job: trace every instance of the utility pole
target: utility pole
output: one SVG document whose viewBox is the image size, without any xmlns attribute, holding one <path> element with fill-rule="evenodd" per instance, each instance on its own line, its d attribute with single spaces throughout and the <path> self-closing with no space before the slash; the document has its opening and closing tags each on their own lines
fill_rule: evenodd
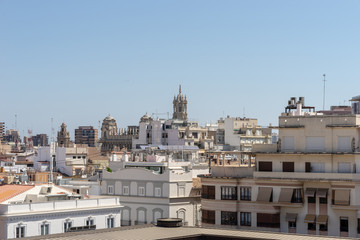
<svg viewBox="0 0 360 240">
<path fill-rule="evenodd" d="M 325 110 L 325 88 L 326 78 L 325 80 L 326 74 L 323 74 L 324 79 L 323 80 L 323 84 L 324 82 L 323 87 L 323 110 Z"/>
</svg>

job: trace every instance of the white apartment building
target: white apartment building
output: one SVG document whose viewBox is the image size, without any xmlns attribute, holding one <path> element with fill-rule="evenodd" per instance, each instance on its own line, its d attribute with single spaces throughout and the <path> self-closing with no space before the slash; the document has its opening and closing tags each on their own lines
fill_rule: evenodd
<svg viewBox="0 0 360 240">
<path fill-rule="evenodd" d="M 316 235 L 323 235 L 343 237 L 360 237 L 360 154 L 359 150 L 360 130 L 360 113 L 326 111 L 320 112 L 315 112 L 314 108 L 304 106 L 304 101 L 302 97 L 297 103 L 295 98 L 290 101 L 283 114 L 279 118 L 279 139 L 278 144 L 266 145 L 255 145 L 252 154 L 256 156 L 256 165 L 249 167 L 213 167 L 211 175 L 202 177 L 203 194 L 202 203 L 202 219 L 203 225 L 221 225 L 235 228 L 254 229 Z"/>
<path fill-rule="evenodd" d="M 156 223 L 157 218 L 182 218 L 185 225 L 192 226 L 197 226 L 200 221 L 200 186 L 197 181 L 193 181 L 194 175 L 194 171 L 198 173 L 204 173 L 208 172 L 206 166 L 201 169 L 192 170 L 190 162 L 177 162 L 167 156 L 148 156 L 147 161 L 141 162 L 111 161 L 109 167 L 113 172 L 103 171 L 102 194 L 112 196 L 120 196 L 122 203 L 124 207 L 122 211 L 122 225 L 137 225 L 149 223 Z"/>
<path fill-rule="evenodd" d="M 115 197 L 82 199 L 81 195 L 76 194 L 54 185 L 2 185 L 0 189 L 0 239 L 8 239 L 29 237 L 67 232 L 70 231 L 83 231 L 87 230 L 120 227 L 121 209 L 119 198 Z"/>
<path fill-rule="evenodd" d="M 72 176 L 84 174 L 86 171 L 88 156 L 88 151 L 87 147 L 76 147 L 76 145 L 73 147 L 55 147 L 55 160 L 53 166 L 54 170 L 56 170 L 68 176 Z M 39 147 L 36 155 L 34 161 L 34 168 L 38 171 L 50 171 L 51 153 L 51 149 L 50 145 L 45 147 Z"/>
<path fill-rule="evenodd" d="M 271 129 L 259 127 L 257 119 L 252 118 L 248 118 L 232 117 L 228 116 L 228 117 L 224 119 L 220 119 L 219 123 L 219 129 L 217 143 L 227 145 L 229 146 L 231 151 L 232 150 L 251 151 L 253 144 L 271 144 Z M 221 130 L 224 132 L 221 134 Z"/>
</svg>

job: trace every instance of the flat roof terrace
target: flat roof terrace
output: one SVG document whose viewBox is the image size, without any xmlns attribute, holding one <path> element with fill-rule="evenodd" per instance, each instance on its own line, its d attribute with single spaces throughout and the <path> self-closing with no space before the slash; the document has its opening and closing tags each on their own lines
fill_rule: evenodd
<svg viewBox="0 0 360 240">
<path fill-rule="evenodd" d="M 278 240 L 331 240 L 338 239 L 338 237 L 317 236 L 279 233 L 259 231 L 250 231 L 226 229 L 200 228 L 198 227 L 188 227 L 168 228 L 158 227 L 151 225 L 137 225 L 139 226 L 124 227 L 101 230 L 91 230 L 84 232 L 67 233 L 61 234 L 32 237 L 23 239 L 42 239 L 65 240 L 97 240 L 101 239 L 112 240 L 120 239 L 145 240 L 163 239 L 174 240 L 186 239 L 195 240 L 200 240 L 236 239 L 271 240 L 269 239 Z"/>
</svg>

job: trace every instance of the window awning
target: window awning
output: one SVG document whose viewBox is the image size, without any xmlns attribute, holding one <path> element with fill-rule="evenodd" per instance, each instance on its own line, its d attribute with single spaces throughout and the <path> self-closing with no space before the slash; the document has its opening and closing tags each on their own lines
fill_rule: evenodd
<svg viewBox="0 0 360 240">
<path fill-rule="evenodd" d="M 320 224 L 326 224 L 328 219 L 328 215 L 318 215 L 317 219 L 317 223 Z"/>
<path fill-rule="evenodd" d="M 307 214 L 304 220 L 304 223 L 314 223 L 316 218 L 316 215 L 312 214 Z"/>
<path fill-rule="evenodd" d="M 297 217 L 297 214 L 295 213 L 286 213 L 286 221 L 296 221 Z"/>
<path fill-rule="evenodd" d="M 293 189 L 289 188 L 281 188 L 280 194 L 278 202 L 285 202 L 290 203 L 292 198 L 293 193 Z"/>
<path fill-rule="evenodd" d="M 270 187 L 259 187 L 257 199 L 257 201 L 262 202 L 269 202 L 270 200 L 270 199 L 272 192 L 272 188 Z"/>
<path fill-rule="evenodd" d="M 334 203 L 337 205 L 350 205 L 350 190 L 336 189 L 335 192 L 335 196 Z"/>
<path fill-rule="evenodd" d="M 318 189 L 317 192 L 317 196 L 322 198 L 326 198 L 327 197 L 328 189 Z"/>
<path fill-rule="evenodd" d="M 305 192 L 305 197 L 315 197 L 315 195 L 316 189 L 314 188 L 307 188 Z"/>
</svg>

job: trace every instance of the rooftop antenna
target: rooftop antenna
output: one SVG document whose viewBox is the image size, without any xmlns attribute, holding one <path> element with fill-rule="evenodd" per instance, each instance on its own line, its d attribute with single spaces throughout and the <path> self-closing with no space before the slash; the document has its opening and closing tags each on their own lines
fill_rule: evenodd
<svg viewBox="0 0 360 240">
<path fill-rule="evenodd" d="M 324 82 L 323 87 L 323 110 L 325 110 L 325 88 L 326 78 L 325 80 L 326 74 L 323 74 L 324 79 L 323 80 L 323 84 Z"/>
<path fill-rule="evenodd" d="M 51 134 L 50 155 L 50 168 L 49 183 L 53 183 L 53 163 L 55 159 L 55 146 L 54 135 L 53 118 L 51 118 Z"/>
<path fill-rule="evenodd" d="M 243 118 L 245 118 L 245 107 L 243 107 Z"/>
<path fill-rule="evenodd" d="M 17 130 L 17 114 L 15 114 L 15 130 Z"/>
</svg>

